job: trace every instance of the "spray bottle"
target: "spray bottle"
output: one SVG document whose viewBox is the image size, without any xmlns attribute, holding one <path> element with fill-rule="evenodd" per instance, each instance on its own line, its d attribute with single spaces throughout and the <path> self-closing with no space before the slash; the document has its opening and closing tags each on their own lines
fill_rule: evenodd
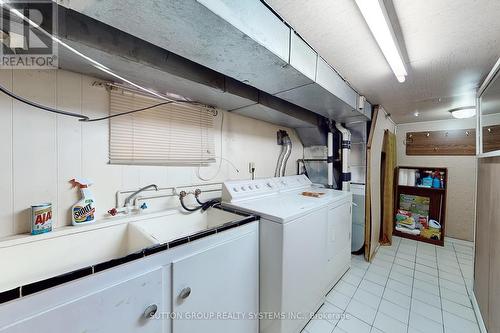
<svg viewBox="0 0 500 333">
<path fill-rule="evenodd" d="M 74 226 L 79 225 L 95 222 L 95 200 L 92 193 L 88 187 L 93 183 L 87 179 L 81 178 L 76 178 L 71 180 L 72 185 L 79 187 L 81 192 L 81 199 L 73 206 L 71 211 L 72 217 L 72 223 Z"/>
</svg>

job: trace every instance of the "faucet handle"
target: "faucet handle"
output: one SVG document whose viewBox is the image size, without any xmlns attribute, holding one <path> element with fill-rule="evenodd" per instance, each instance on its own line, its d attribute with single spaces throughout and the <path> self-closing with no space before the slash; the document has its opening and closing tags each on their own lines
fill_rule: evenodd
<svg viewBox="0 0 500 333">
<path fill-rule="evenodd" d="M 112 216 L 113 216 L 117 215 L 118 211 L 116 208 L 113 208 L 107 211 L 109 215 L 110 214 Z"/>
</svg>

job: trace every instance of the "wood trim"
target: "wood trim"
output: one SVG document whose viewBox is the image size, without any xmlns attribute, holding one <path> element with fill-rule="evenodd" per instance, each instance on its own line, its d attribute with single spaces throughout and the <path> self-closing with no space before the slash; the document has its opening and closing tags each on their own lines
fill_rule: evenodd
<svg viewBox="0 0 500 333">
<path fill-rule="evenodd" d="M 478 301 L 474 291 L 473 290 L 471 297 L 473 309 L 479 324 L 480 332 L 483 333 L 488 333 L 486 327 L 484 319 L 480 309 Z"/>
<path fill-rule="evenodd" d="M 500 287 L 498 283 L 500 276 L 500 223 L 497 223 L 500 219 L 500 158 L 496 157 L 489 162 L 490 176 L 488 180 L 490 182 L 489 201 L 489 209 L 486 209 L 490 219 L 490 227 L 488 231 L 490 234 L 489 253 L 489 286 L 488 291 L 489 299 L 488 312 L 489 310 L 488 331 L 492 333 L 496 333 L 500 332 Z"/>
<path fill-rule="evenodd" d="M 472 128 L 470 129 L 447 130 L 433 131 L 411 132 L 406 132 L 406 155 L 412 156 L 424 156 L 428 155 L 441 156 L 472 156 L 476 155 L 476 130 Z M 500 128 L 498 132 L 500 133 Z"/>
<path fill-rule="evenodd" d="M 370 261 L 371 243 L 371 230 L 372 226 L 371 219 L 371 179 L 370 175 L 371 159 L 369 158 L 371 151 L 370 147 L 366 150 L 367 158 L 367 169 L 366 176 L 365 199 L 365 247 L 364 245 L 365 251 L 364 256 L 367 261 Z"/>
<path fill-rule="evenodd" d="M 480 159 L 478 165 L 477 192 L 476 227 L 474 271 L 474 291 L 485 325 L 489 332 L 500 332 L 500 318 L 498 315 L 500 312 L 500 288 L 498 284 L 500 277 L 500 262 L 498 259 L 500 255 L 500 224 L 496 222 L 500 220 L 500 181 L 500 157 L 487 158 Z"/>
<path fill-rule="evenodd" d="M 371 147 L 376 126 L 377 122 L 378 114 L 380 106 L 375 106 L 372 118 L 368 140 L 366 150 L 366 159 L 367 163 L 366 176 L 365 199 L 365 243 L 364 247 L 365 251 L 364 256 L 367 261 L 371 261 L 371 236 L 372 232 L 371 209 L 371 168 Z"/>
<path fill-rule="evenodd" d="M 483 126 L 482 132 L 483 148 L 483 152 L 485 153 L 500 150 L 500 125 L 494 125 L 490 126 Z"/>
</svg>

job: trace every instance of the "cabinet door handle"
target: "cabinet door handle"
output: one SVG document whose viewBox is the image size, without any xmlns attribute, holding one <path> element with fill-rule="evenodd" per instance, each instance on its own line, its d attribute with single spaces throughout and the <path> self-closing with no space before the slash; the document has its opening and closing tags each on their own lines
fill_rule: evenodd
<svg viewBox="0 0 500 333">
<path fill-rule="evenodd" d="M 156 304 L 151 304 L 153 305 L 148 306 L 145 310 L 143 314 L 144 318 L 148 319 L 153 317 L 157 312 L 158 308 Z"/>
<path fill-rule="evenodd" d="M 191 291 L 192 291 L 190 287 L 185 287 L 187 288 L 182 289 L 179 295 L 179 296 L 181 299 L 185 299 L 189 297 L 191 293 Z"/>
</svg>

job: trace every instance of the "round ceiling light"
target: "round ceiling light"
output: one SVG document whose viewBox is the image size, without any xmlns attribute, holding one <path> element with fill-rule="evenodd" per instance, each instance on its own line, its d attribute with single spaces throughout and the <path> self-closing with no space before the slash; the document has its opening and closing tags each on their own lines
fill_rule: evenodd
<svg viewBox="0 0 500 333">
<path fill-rule="evenodd" d="M 476 107 L 474 106 L 465 106 L 467 107 L 462 107 L 456 108 L 449 110 L 449 111 L 454 118 L 462 119 L 474 117 L 476 114 Z"/>
</svg>

